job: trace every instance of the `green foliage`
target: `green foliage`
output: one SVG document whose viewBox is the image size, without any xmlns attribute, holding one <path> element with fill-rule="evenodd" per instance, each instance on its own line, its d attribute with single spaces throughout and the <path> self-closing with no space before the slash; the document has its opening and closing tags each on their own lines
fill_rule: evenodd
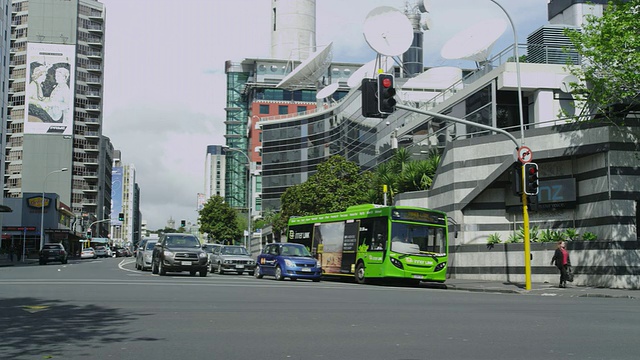
<svg viewBox="0 0 640 360">
<path fill-rule="evenodd" d="M 341 156 L 335 155 L 318 165 L 316 173 L 305 182 L 288 188 L 281 197 L 281 210 L 280 215 L 273 224 L 275 230 L 282 231 L 286 228 L 289 217 L 344 211 L 347 207 L 368 202 L 369 190 L 373 181 L 373 175 L 369 172 L 361 172 L 357 164 L 346 160 Z"/>
<path fill-rule="evenodd" d="M 571 28 L 564 31 L 582 58 L 582 66 L 569 66 L 569 71 L 579 79 L 578 84 L 570 84 L 575 88 L 572 93 L 577 100 L 584 103 L 583 116 L 578 115 L 576 121 L 592 120 L 592 114 L 596 114 L 605 121 L 614 123 L 632 107 L 640 105 L 640 52 L 637 47 L 640 42 L 640 0 L 632 0 L 625 2 L 618 0 L 612 0 L 606 8 L 602 17 L 587 15 L 581 32 Z"/>
<path fill-rule="evenodd" d="M 489 237 L 487 239 L 487 244 L 489 245 L 493 245 L 501 243 L 501 239 L 499 234 L 497 233 L 496 233 L 489 235 Z"/>
<path fill-rule="evenodd" d="M 597 236 L 593 233 L 589 232 L 585 232 L 582 236 L 582 240 L 587 241 L 593 241 L 597 240 Z"/>
<path fill-rule="evenodd" d="M 556 232 L 551 229 L 544 229 L 546 230 L 542 230 L 540 234 L 540 241 L 543 242 L 552 242 L 555 240 L 556 236 L 555 234 Z"/>
<path fill-rule="evenodd" d="M 431 186 L 441 159 L 440 153 L 435 149 L 430 152 L 427 159 L 423 160 L 411 160 L 411 153 L 405 148 L 398 148 L 392 158 L 387 162 L 378 165 L 375 170 L 373 188 L 368 197 L 370 203 L 383 203 L 383 185 L 387 185 L 388 191 L 388 203 L 392 202 L 395 195 L 402 192 L 428 190 Z"/>
<path fill-rule="evenodd" d="M 539 240 L 539 228 L 537 225 L 535 226 L 529 230 L 529 238 L 530 242 L 538 242 Z M 520 241 L 524 241 L 524 229 L 525 228 L 521 227 L 519 229 L 518 238 Z"/>
<path fill-rule="evenodd" d="M 512 233 L 509 237 L 507 241 L 505 242 L 510 243 L 518 243 L 523 241 L 521 237 L 516 233 Z"/>
<path fill-rule="evenodd" d="M 238 219 L 238 213 L 225 202 L 223 197 L 217 196 L 213 196 L 205 203 L 203 209 L 199 211 L 199 215 L 200 231 L 204 233 L 208 233 L 210 240 L 217 241 L 221 241 L 236 240 L 242 237 L 242 231 Z"/>
<path fill-rule="evenodd" d="M 570 241 L 574 241 L 579 239 L 580 237 L 576 229 L 572 228 L 568 229 L 566 229 L 563 234 L 564 238 Z"/>
</svg>

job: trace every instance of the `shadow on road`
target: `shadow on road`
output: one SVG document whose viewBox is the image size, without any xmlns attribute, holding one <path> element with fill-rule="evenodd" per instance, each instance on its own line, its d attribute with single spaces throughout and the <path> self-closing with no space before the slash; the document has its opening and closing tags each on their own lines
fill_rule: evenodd
<svg viewBox="0 0 640 360">
<path fill-rule="evenodd" d="M 131 331 L 124 330 L 125 326 L 146 315 L 129 313 L 116 309 L 92 305 L 78 306 L 59 301 L 42 300 L 34 298 L 12 298 L 10 299 L 0 299 L 0 344 L 0 357 L 6 359 L 13 359 L 21 357 L 37 358 L 47 358 L 65 353 L 72 353 L 76 356 L 87 356 L 91 353 L 95 353 L 95 348 L 111 346 L 115 344 L 136 341 L 155 341 L 163 339 L 149 338 L 136 338 L 132 336 Z"/>
</svg>

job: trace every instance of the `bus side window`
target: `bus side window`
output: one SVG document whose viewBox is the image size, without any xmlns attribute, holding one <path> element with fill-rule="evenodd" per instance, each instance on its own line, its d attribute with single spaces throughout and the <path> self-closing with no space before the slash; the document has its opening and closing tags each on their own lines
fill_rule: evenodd
<svg viewBox="0 0 640 360">
<path fill-rule="evenodd" d="M 369 219 L 362 219 L 360 222 L 359 243 L 359 246 L 365 245 L 367 246 L 367 250 L 371 250 L 372 248 L 373 226 L 373 222 Z"/>
</svg>

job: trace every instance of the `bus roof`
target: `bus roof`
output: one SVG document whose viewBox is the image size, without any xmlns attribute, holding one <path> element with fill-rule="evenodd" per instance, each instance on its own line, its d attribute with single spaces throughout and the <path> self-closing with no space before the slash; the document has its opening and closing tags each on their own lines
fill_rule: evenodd
<svg viewBox="0 0 640 360">
<path fill-rule="evenodd" d="M 446 214 L 441 211 L 417 207 L 405 206 L 387 206 L 375 204 L 363 204 L 349 207 L 346 211 L 340 212 L 294 217 L 289 218 L 289 225 L 339 221 L 366 217 L 389 216 L 392 209 L 419 210 L 439 214 L 446 219 Z"/>
</svg>

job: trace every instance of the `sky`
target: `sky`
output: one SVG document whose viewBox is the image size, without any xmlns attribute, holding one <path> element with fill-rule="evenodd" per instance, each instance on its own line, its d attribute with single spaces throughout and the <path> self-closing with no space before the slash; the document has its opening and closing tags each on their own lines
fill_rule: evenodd
<svg viewBox="0 0 640 360">
<path fill-rule="evenodd" d="M 101 0 L 106 10 L 103 106 L 103 134 L 111 139 L 115 149 L 122 151 L 122 162 L 136 168 L 136 182 L 140 185 L 142 218 L 150 230 L 164 228 L 169 220 L 197 223 L 196 194 L 204 192 L 204 164 L 207 145 L 224 145 L 226 87 L 225 60 L 240 61 L 246 58 L 270 58 L 270 42 L 271 0 Z M 316 43 L 319 49 L 333 42 L 333 61 L 364 63 L 376 57 L 362 35 L 363 23 L 368 13 L 377 6 L 390 6 L 403 10 L 405 0 L 316 0 Z M 445 60 L 440 55 L 440 50 L 451 37 L 476 23 L 492 18 L 506 19 L 505 13 L 491 0 L 429 0 L 429 15 L 432 25 L 425 33 L 425 66 L 456 66 L 471 68 L 475 65 L 467 61 Z M 515 24 L 519 43 L 525 43 L 527 35 L 547 23 L 547 0 L 497 0 L 507 11 Z M 509 26 L 494 47 L 494 54 L 513 43 L 513 31 Z"/>
</svg>

